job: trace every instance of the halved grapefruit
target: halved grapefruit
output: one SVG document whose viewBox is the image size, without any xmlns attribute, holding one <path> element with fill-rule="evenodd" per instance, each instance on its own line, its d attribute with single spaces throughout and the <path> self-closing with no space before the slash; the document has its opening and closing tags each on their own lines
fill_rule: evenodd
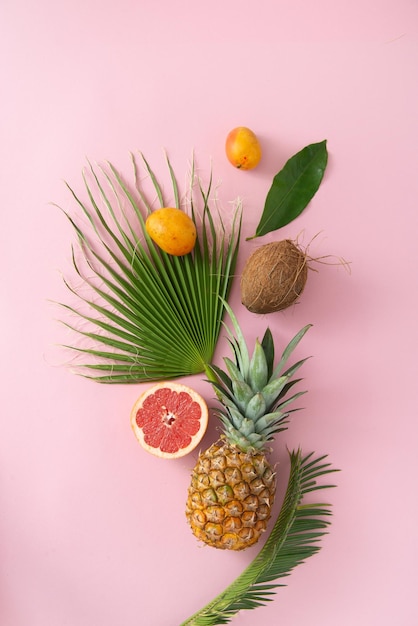
<svg viewBox="0 0 418 626">
<path fill-rule="evenodd" d="M 208 422 L 208 408 L 206 402 L 197 392 L 185 385 L 178 383 L 165 381 L 157 383 L 141 394 L 133 406 L 131 413 L 131 424 L 135 435 L 142 447 L 153 455 L 163 458 L 178 458 L 186 455 L 196 447 L 204 436 Z"/>
</svg>

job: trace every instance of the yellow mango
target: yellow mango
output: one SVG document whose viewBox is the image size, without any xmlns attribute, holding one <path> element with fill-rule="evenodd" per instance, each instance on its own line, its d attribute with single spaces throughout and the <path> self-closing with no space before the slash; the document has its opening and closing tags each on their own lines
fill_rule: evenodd
<svg viewBox="0 0 418 626">
<path fill-rule="evenodd" d="M 153 211 L 147 218 L 145 226 L 147 232 L 153 241 L 163 250 L 167 253 L 176 256 L 182 256 L 192 251 L 195 245 L 197 236 L 195 224 L 189 215 L 180 209 L 169 207 L 164 207 Z"/>
</svg>

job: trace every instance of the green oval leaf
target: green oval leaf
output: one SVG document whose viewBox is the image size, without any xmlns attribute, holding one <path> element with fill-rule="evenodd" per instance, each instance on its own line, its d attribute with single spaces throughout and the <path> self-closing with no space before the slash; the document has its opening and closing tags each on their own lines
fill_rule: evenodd
<svg viewBox="0 0 418 626">
<path fill-rule="evenodd" d="M 262 215 L 254 236 L 249 239 L 261 236 L 278 229 L 293 221 L 306 207 L 317 191 L 323 178 L 328 158 L 326 140 L 307 146 L 288 160 L 282 170 L 274 177 L 272 185 L 267 195 Z"/>
</svg>

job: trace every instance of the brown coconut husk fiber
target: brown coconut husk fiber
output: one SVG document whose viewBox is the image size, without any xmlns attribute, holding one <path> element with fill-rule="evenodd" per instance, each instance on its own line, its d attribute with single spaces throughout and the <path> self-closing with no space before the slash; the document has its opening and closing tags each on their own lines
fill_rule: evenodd
<svg viewBox="0 0 418 626">
<path fill-rule="evenodd" d="M 307 280 L 308 269 L 307 256 L 295 243 L 288 239 L 266 244 L 255 250 L 248 259 L 244 267 L 241 278 L 241 302 L 251 312 L 264 314 L 282 310 L 293 304 L 302 293 Z"/>
</svg>

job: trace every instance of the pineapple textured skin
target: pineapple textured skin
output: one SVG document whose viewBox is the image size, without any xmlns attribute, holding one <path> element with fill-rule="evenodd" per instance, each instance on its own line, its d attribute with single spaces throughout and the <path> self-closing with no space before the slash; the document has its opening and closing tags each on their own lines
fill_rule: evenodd
<svg viewBox="0 0 418 626">
<path fill-rule="evenodd" d="M 274 501 L 276 476 L 266 457 L 266 447 L 276 434 L 286 430 L 289 416 L 292 410 L 287 407 L 305 392 L 289 393 L 295 383 L 300 381 L 293 376 L 307 359 L 302 359 L 289 367 L 285 366 L 289 357 L 310 326 L 306 326 L 292 339 L 284 350 L 278 364 L 274 364 L 275 345 L 271 331 L 268 327 L 261 342 L 257 339 L 251 356 L 239 323 L 226 301 L 224 305 L 232 321 L 235 334 L 227 328 L 234 359 L 224 358 L 225 371 L 213 364 L 208 367 L 208 377 L 215 391 L 220 405 L 215 412 L 221 423 L 222 434 L 219 440 L 205 452 L 201 453 L 193 472 L 186 505 L 186 516 L 195 536 L 210 546 L 223 549 L 242 550 L 256 543 L 267 527 Z"/>
<path fill-rule="evenodd" d="M 252 449 L 245 452 L 221 439 L 200 455 L 192 474 L 186 508 L 186 515 L 193 533 L 198 539 L 213 547 L 223 549 L 242 550 L 256 543 L 267 527 L 274 501 L 275 489 L 275 474 L 263 451 Z"/>
</svg>

